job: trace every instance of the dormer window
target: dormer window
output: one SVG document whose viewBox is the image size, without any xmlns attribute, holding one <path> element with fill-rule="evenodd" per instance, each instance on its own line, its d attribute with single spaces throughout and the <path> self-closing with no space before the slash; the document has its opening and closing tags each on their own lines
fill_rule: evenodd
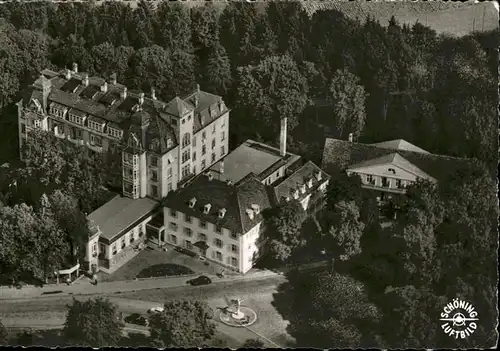
<svg viewBox="0 0 500 351">
<path fill-rule="evenodd" d="M 388 172 L 393 173 L 391 174 L 396 174 L 396 172 L 394 168 L 388 168 Z"/>
<path fill-rule="evenodd" d="M 172 140 L 169 138 L 167 140 L 167 148 L 171 148 L 173 144 Z"/>
<path fill-rule="evenodd" d="M 322 174 L 319 170 L 319 172 L 317 172 L 315 176 L 316 176 L 317 181 L 321 181 L 322 179 Z"/>
<path fill-rule="evenodd" d="M 82 125 L 84 120 L 83 117 L 75 115 L 75 114 L 70 113 L 69 116 L 69 121 L 76 124 Z"/>
<path fill-rule="evenodd" d="M 189 207 L 191 208 L 195 208 L 194 207 L 197 201 L 196 198 L 191 198 L 193 199 L 190 199 L 189 203 Z"/>
<path fill-rule="evenodd" d="M 123 132 L 121 130 L 110 127 L 108 127 L 108 135 L 109 135 L 115 138 L 120 139 L 121 139 L 122 135 Z"/>
<path fill-rule="evenodd" d="M 204 214 L 208 214 L 211 208 L 211 204 L 206 204 L 204 207 L 204 211 L 203 209 Z"/>
<path fill-rule="evenodd" d="M 311 178 L 309 178 L 307 182 L 307 186 L 308 188 L 312 188 L 313 184 L 313 179 Z"/>
<path fill-rule="evenodd" d="M 306 186 L 304 183 L 301 187 L 301 189 L 300 189 L 302 194 L 305 194 L 306 192 Z"/>
<path fill-rule="evenodd" d="M 260 206 L 256 204 L 252 204 L 251 207 L 255 215 L 258 215 L 260 212 Z"/>
<path fill-rule="evenodd" d="M 292 194 L 292 195 L 294 199 L 298 199 L 299 197 L 299 190 L 297 189 L 295 189 Z"/>
<path fill-rule="evenodd" d="M 38 128 L 39 127 L 41 126 L 41 121 L 37 119 L 35 119 L 34 122 L 34 127 Z"/>
<path fill-rule="evenodd" d="M 103 123 L 99 123 L 95 121 L 89 120 L 88 123 L 88 127 L 97 131 L 102 132 L 103 130 L 104 125 Z"/>
<path fill-rule="evenodd" d="M 250 220 L 253 220 L 254 218 L 254 211 L 251 209 L 247 209 L 246 212 Z"/>
<path fill-rule="evenodd" d="M 218 216 L 220 219 L 224 218 L 224 217 L 226 213 L 226 209 L 224 208 L 223 208 L 219 210 L 219 212 Z"/>
</svg>

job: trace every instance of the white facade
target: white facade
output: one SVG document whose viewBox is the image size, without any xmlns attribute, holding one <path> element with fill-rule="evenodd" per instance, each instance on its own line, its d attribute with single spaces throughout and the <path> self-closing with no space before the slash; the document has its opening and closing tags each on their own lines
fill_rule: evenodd
<svg viewBox="0 0 500 351">
<path fill-rule="evenodd" d="M 212 223 L 202 221 L 198 218 L 164 207 L 165 231 L 165 240 L 168 244 L 188 249 L 210 260 L 234 270 L 240 271 L 240 260 L 241 254 L 240 235 L 231 231 L 226 228 L 220 228 Z M 203 241 L 207 243 L 208 247 L 206 251 L 194 246 L 195 242 Z"/>
</svg>

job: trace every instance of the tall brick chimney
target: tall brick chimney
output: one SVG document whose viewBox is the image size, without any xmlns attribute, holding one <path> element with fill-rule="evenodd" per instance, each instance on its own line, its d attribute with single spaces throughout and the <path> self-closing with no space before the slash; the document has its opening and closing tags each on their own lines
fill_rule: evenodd
<svg viewBox="0 0 500 351">
<path fill-rule="evenodd" d="M 280 154 L 283 158 L 286 154 L 286 149 L 287 129 L 287 118 L 285 117 L 281 119 L 280 139 Z"/>
</svg>

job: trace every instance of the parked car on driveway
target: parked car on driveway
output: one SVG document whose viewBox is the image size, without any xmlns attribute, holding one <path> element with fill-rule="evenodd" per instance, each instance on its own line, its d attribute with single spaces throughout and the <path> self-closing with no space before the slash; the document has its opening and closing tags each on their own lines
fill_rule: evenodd
<svg viewBox="0 0 500 351">
<path fill-rule="evenodd" d="M 153 307 L 148 310 L 148 313 L 160 313 L 164 311 L 164 308 L 160 306 L 156 306 L 158 307 Z"/>
<path fill-rule="evenodd" d="M 146 326 L 147 324 L 147 319 L 139 314 L 138 313 L 134 313 L 124 318 L 124 320 L 126 323 L 138 325 L 142 326 Z"/>
<path fill-rule="evenodd" d="M 211 283 L 212 282 L 211 279 L 206 276 L 201 276 L 187 281 L 188 284 L 195 286 L 203 285 L 207 285 Z"/>
</svg>

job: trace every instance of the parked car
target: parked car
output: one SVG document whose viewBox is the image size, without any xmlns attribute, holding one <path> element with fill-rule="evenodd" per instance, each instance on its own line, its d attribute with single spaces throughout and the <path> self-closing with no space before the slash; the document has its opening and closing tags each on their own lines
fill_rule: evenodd
<svg viewBox="0 0 500 351">
<path fill-rule="evenodd" d="M 194 279 L 189 280 L 187 283 L 194 286 L 207 285 L 211 283 L 212 282 L 211 279 L 205 276 L 201 276 Z"/>
<path fill-rule="evenodd" d="M 160 313 L 164 311 L 164 308 L 159 306 L 155 307 L 153 307 L 148 310 L 148 313 Z"/>
<path fill-rule="evenodd" d="M 146 326 L 147 324 L 147 319 L 139 314 L 138 313 L 134 313 L 124 318 L 124 320 L 126 323 L 138 325 L 142 326 Z"/>
</svg>

